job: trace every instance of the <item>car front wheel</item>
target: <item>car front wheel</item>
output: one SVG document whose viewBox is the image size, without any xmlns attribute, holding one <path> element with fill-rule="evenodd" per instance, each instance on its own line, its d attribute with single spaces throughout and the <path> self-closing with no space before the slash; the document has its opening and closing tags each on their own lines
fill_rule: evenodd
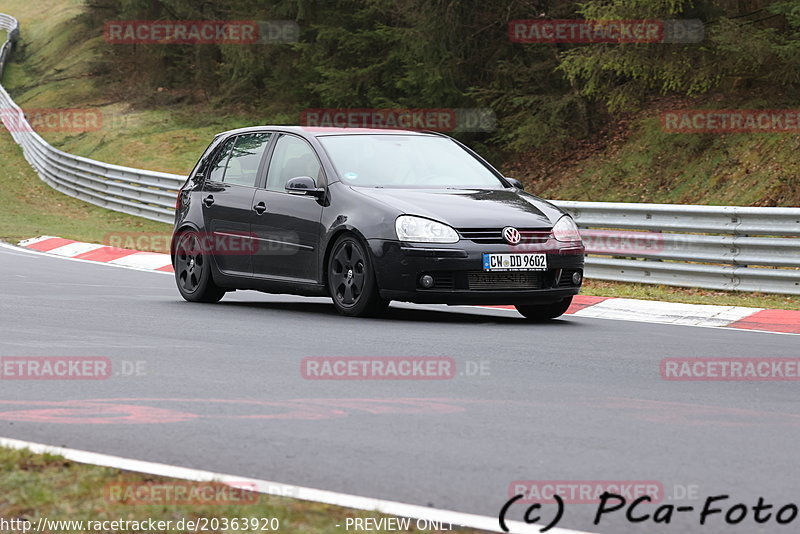
<svg viewBox="0 0 800 534">
<path fill-rule="evenodd" d="M 571 296 L 557 302 L 539 305 L 515 305 L 517 311 L 530 321 L 536 322 L 549 320 L 561 316 L 567 311 L 573 301 Z"/>
<path fill-rule="evenodd" d="M 328 286 L 334 304 L 338 312 L 347 316 L 360 317 L 377 315 L 386 309 L 388 302 L 379 296 L 377 282 L 368 251 L 354 235 L 346 234 L 338 239 L 334 245 L 327 265 Z"/>
</svg>

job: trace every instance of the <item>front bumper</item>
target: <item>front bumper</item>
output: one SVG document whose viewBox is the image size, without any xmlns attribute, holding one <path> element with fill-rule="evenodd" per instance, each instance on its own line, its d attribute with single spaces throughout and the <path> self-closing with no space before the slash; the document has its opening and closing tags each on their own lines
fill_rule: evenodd
<svg viewBox="0 0 800 534">
<path fill-rule="evenodd" d="M 551 240 L 533 250 L 495 244 L 479 244 L 464 239 L 452 245 L 429 244 L 412 244 L 389 240 L 373 239 L 369 242 L 381 296 L 386 299 L 422 303 L 501 305 L 553 303 L 579 293 L 581 284 L 573 284 L 572 275 L 578 271 L 582 278 L 584 266 L 584 247 L 570 246 Z M 522 253 L 526 252 L 547 253 L 547 271 L 516 271 L 509 273 L 486 275 L 483 270 L 483 253 Z M 430 274 L 436 283 L 429 290 L 422 287 L 419 280 L 423 274 Z"/>
</svg>

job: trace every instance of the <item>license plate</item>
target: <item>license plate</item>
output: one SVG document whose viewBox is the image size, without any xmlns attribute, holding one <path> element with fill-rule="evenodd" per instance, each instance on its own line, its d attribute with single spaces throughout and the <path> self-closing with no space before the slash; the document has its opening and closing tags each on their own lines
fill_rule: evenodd
<svg viewBox="0 0 800 534">
<path fill-rule="evenodd" d="M 483 263 L 484 271 L 542 271 L 547 270 L 547 258 L 546 254 L 509 254 L 485 253 L 483 256 Z"/>
</svg>

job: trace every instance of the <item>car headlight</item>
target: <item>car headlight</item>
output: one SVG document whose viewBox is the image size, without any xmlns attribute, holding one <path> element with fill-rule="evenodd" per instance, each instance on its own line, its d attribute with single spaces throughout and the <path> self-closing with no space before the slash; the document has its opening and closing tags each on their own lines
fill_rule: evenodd
<svg viewBox="0 0 800 534">
<path fill-rule="evenodd" d="M 581 241 L 579 230 L 573 219 L 567 215 L 562 216 L 554 226 L 552 232 L 555 239 L 561 242 L 575 242 L 580 243 Z"/>
<path fill-rule="evenodd" d="M 459 241 L 459 236 L 453 228 L 445 224 L 425 218 L 413 216 L 404 215 L 397 218 L 395 226 L 398 239 L 402 241 L 412 242 L 435 243 L 455 243 Z"/>
</svg>

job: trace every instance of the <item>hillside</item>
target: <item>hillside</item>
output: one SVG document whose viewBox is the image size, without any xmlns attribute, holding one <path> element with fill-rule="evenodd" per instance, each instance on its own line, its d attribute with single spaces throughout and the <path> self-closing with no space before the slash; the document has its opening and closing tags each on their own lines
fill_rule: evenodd
<svg viewBox="0 0 800 534">
<path fill-rule="evenodd" d="M 523 180 L 531 191 L 547 198 L 605 201 L 800 206 L 800 162 L 796 157 L 800 142 L 797 134 L 673 134 L 662 132 L 659 115 L 665 109 L 793 107 L 795 100 L 776 94 L 769 97 L 741 91 L 724 96 L 711 94 L 693 99 L 670 97 L 653 98 L 640 112 L 612 116 L 598 131 L 577 140 L 566 141 L 554 149 L 515 151 L 485 140 L 472 143 L 483 149 L 508 174 Z M 133 98 L 114 81 L 119 74 L 98 66 L 97 58 L 104 55 L 107 45 L 100 36 L 84 38 L 92 34 L 84 6 L 78 1 L 40 0 L 34 9 L 28 1 L 5 0 L 1 9 L 20 18 L 23 34 L 15 61 L 7 71 L 4 84 L 24 109 L 72 108 L 89 109 L 102 114 L 102 126 L 93 132 L 41 132 L 48 141 L 67 151 L 108 162 L 176 173 L 186 173 L 214 134 L 226 129 L 257 124 L 298 122 L 299 116 L 291 109 L 285 113 L 249 106 L 246 102 L 189 101 L 177 89 L 157 88 L 150 96 Z"/>
<path fill-rule="evenodd" d="M 668 98 L 656 99 L 644 110 L 634 115 L 617 119 L 591 138 L 570 144 L 568 148 L 554 153 L 539 154 L 535 152 L 519 155 L 505 166 L 508 173 L 525 181 L 530 189 L 547 198 L 590 201 L 762 206 L 800 206 L 800 135 L 787 133 L 691 134 L 665 133 L 662 129 L 660 114 L 665 110 L 734 108 L 739 109 L 762 109 L 765 102 L 745 93 L 724 100 L 713 96 L 691 100 Z M 786 100 L 784 105 L 788 110 L 796 107 L 798 103 Z"/>
</svg>

